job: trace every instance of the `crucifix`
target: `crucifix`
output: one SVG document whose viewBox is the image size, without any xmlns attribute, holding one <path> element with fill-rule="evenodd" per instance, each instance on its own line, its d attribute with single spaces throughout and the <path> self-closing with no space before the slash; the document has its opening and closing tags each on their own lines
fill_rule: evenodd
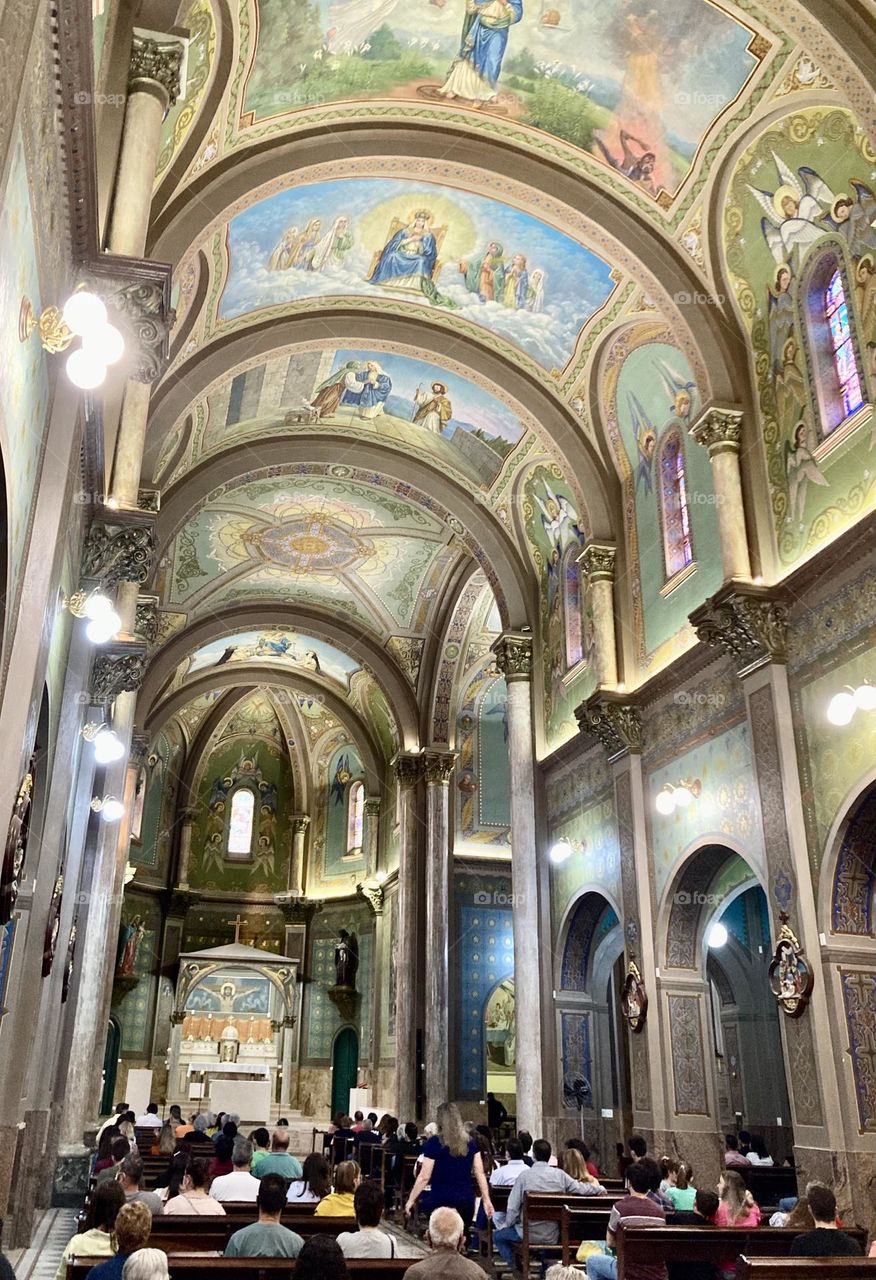
<svg viewBox="0 0 876 1280">
<path fill-rule="evenodd" d="M 232 921 L 227 922 L 235 925 L 235 936 L 234 940 L 235 944 L 239 944 L 240 940 L 240 929 L 243 922 L 238 911 L 237 917 Z"/>
</svg>

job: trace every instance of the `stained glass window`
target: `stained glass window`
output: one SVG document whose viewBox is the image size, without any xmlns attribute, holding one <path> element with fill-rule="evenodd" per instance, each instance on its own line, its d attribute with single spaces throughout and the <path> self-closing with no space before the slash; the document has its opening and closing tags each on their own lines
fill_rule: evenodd
<svg viewBox="0 0 876 1280">
<path fill-rule="evenodd" d="M 362 783 L 357 781 L 352 784 L 348 793 L 347 854 L 360 852 L 363 842 L 364 806 L 365 800 L 364 787 Z"/>
<path fill-rule="evenodd" d="M 829 328 L 832 358 L 839 389 L 842 410 L 836 425 L 855 412 L 863 403 L 860 376 L 850 325 L 848 308 L 843 281 L 840 272 L 835 270 L 824 292 L 824 315 Z"/>
<path fill-rule="evenodd" d="M 571 668 L 581 661 L 583 654 L 582 640 L 581 585 L 580 567 L 577 561 L 578 548 L 573 548 L 567 555 L 563 563 L 563 603 L 567 668 Z"/>
<path fill-rule="evenodd" d="M 245 856 L 251 854 L 255 800 L 253 792 L 245 787 L 241 787 L 234 793 L 231 804 L 228 840 L 228 851 L 229 855 Z"/>
<path fill-rule="evenodd" d="M 660 448 L 660 497 L 663 520 L 664 557 L 666 576 L 669 580 L 693 561 L 693 557 L 683 447 L 678 433 L 671 433 Z"/>
</svg>

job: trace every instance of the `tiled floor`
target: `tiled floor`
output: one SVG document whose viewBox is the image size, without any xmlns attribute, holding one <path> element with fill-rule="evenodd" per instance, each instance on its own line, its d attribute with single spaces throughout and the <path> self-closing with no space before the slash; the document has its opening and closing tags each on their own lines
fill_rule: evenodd
<svg viewBox="0 0 876 1280">
<path fill-rule="evenodd" d="M 46 1210 L 38 1220 L 31 1246 L 26 1249 L 13 1250 L 7 1255 L 15 1271 L 17 1280 L 53 1280 L 65 1247 L 75 1231 L 75 1211 L 69 1208 Z"/>
</svg>

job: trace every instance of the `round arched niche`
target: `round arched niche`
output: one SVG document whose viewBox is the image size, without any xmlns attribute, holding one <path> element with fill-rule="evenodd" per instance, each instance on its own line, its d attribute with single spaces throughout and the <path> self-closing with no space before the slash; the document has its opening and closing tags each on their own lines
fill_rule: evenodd
<svg viewBox="0 0 876 1280">
<path fill-rule="evenodd" d="M 744 857 L 724 844 L 708 844 L 694 851 L 677 873 L 669 894 L 665 936 L 657 953 L 663 952 L 665 966 L 672 968 L 700 970 L 702 966 L 704 934 L 709 922 L 728 905 L 732 897 L 753 885 L 760 883 L 756 874 Z"/>
</svg>

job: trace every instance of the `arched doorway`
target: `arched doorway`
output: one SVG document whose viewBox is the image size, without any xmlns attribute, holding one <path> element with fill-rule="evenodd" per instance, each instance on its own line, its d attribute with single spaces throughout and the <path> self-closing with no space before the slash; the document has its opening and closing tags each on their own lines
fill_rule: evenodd
<svg viewBox="0 0 876 1280">
<path fill-rule="evenodd" d="M 616 909 L 602 892 L 592 890 L 582 893 L 569 914 L 559 966 L 556 972 L 558 1039 L 561 1050 L 561 1092 L 560 1103 L 571 1124 L 573 1116 L 602 1168 L 614 1172 L 615 1147 L 632 1128 L 632 1099 L 627 1038 L 620 1020 L 619 995 L 623 979 L 623 934 Z"/>
<path fill-rule="evenodd" d="M 505 1107 L 510 1117 L 516 1115 L 516 999 L 514 978 L 506 977 L 494 986 L 484 1003 L 485 1086 L 486 1092 L 492 1092 Z"/>
<path fill-rule="evenodd" d="M 332 1089 L 331 1114 L 346 1113 L 349 1106 L 349 1098 L 350 1090 L 356 1087 L 358 1067 L 358 1035 L 352 1027 L 344 1027 L 338 1034 L 334 1042 L 332 1058 Z"/>
<path fill-rule="evenodd" d="M 115 1017 L 110 1017 L 109 1022 L 106 1043 L 103 1070 L 103 1089 L 101 1098 L 100 1115 L 109 1115 L 113 1109 L 119 1059 L 121 1048 L 121 1025 Z"/>
</svg>

